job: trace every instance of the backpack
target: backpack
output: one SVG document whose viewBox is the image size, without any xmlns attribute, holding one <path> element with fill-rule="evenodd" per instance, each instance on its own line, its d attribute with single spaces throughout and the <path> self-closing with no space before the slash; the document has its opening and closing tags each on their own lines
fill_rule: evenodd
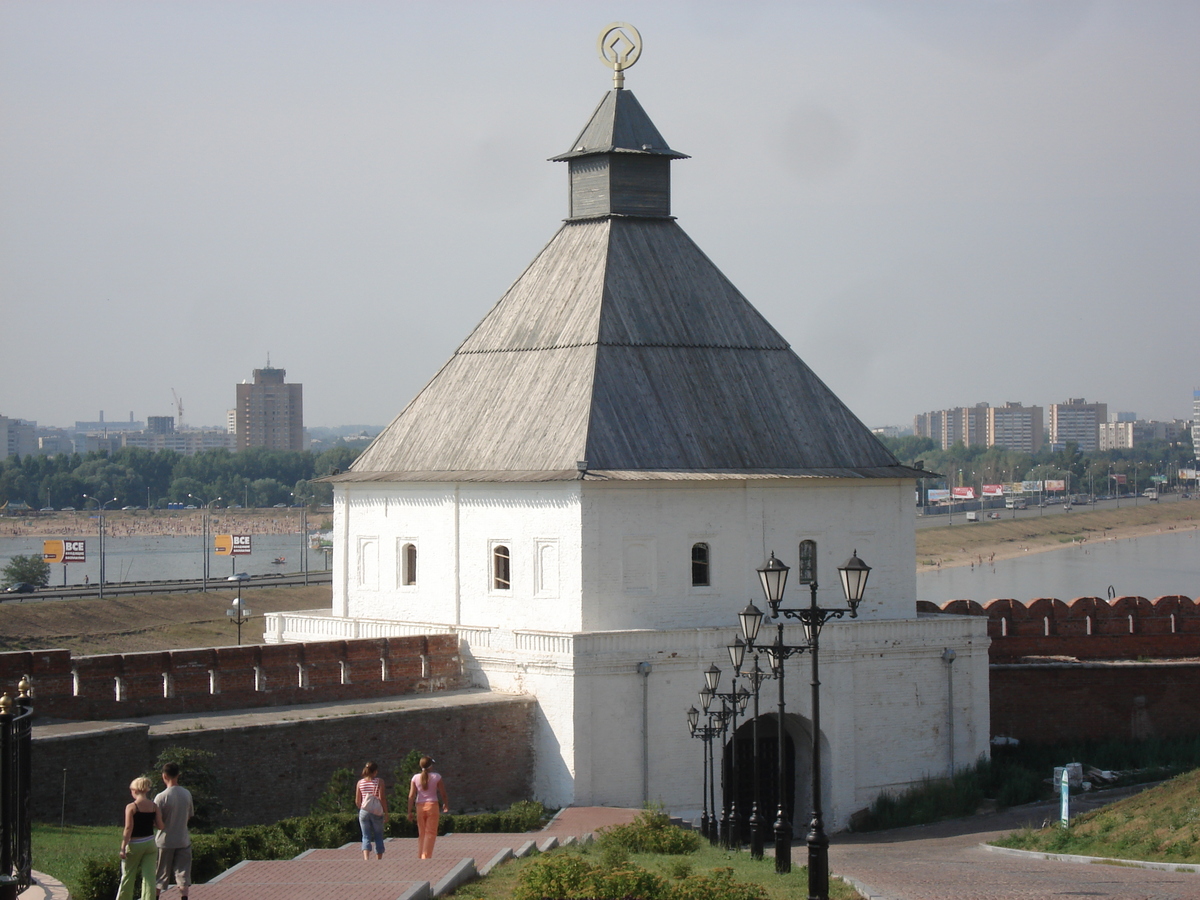
<svg viewBox="0 0 1200 900">
<path fill-rule="evenodd" d="M 383 814 L 383 807 L 381 802 L 375 794 L 363 791 L 360 808 L 369 814 L 375 816 L 379 816 Z"/>
</svg>

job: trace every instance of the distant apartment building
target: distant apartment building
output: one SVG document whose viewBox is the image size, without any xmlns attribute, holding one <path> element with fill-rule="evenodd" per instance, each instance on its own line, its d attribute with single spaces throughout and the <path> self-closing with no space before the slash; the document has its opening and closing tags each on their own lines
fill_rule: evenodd
<svg viewBox="0 0 1200 900">
<path fill-rule="evenodd" d="M 155 435 L 163 435 L 175 433 L 175 420 L 174 416 L 148 416 L 145 432 Z"/>
<path fill-rule="evenodd" d="M 235 436 L 219 429 L 172 431 L 166 432 L 156 432 L 148 431 L 123 433 L 118 437 L 121 447 L 138 447 L 154 452 L 169 450 L 188 456 L 209 450 L 220 449 L 235 450 Z"/>
<path fill-rule="evenodd" d="M 1033 454 L 1041 450 L 1044 442 L 1044 425 L 1043 408 L 1039 406 L 1026 407 L 1017 402 L 1006 402 L 1003 406 L 987 408 L 987 446 L 997 446 L 1012 450 Z"/>
<path fill-rule="evenodd" d="M 1071 398 L 1066 403 L 1050 404 L 1050 440 L 1055 446 L 1064 447 L 1069 442 L 1074 442 L 1082 452 L 1093 452 L 1099 449 L 1100 426 L 1108 421 L 1107 403 L 1089 403 L 1083 398 Z"/>
<path fill-rule="evenodd" d="M 38 453 L 38 444 L 36 436 L 37 427 L 35 422 L 0 415 L 0 458 L 5 458 L 16 455 L 23 457 Z"/>
<path fill-rule="evenodd" d="M 259 447 L 280 450 L 304 450 L 304 438 L 302 407 L 302 384 L 285 384 L 286 370 L 271 367 L 253 370 L 253 382 L 237 384 L 236 389 L 235 445 L 238 450 Z"/>
<path fill-rule="evenodd" d="M 1101 424 L 1099 438 L 1099 450 L 1131 449 L 1155 441 L 1175 442 L 1180 440 L 1187 426 L 1186 420 L 1156 421 L 1134 420 L 1136 421 L 1114 421 Z"/>
<path fill-rule="evenodd" d="M 1200 458 L 1200 390 L 1193 390 L 1193 414 L 1191 431 L 1193 444 L 1193 453 L 1196 458 Z"/>
<path fill-rule="evenodd" d="M 987 403 L 980 403 L 973 407 L 961 407 L 934 411 L 917 415 L 914 419 L 914 434 L 932 439 L 943 449 L 948 449 L 960 442 L 967 446 L 984 445 L 986 440 Z"/>
<path fill-rule="evenodd" d="M 1041 407 L 1025 407 L 1018 403 L 1009 402 L 1002 407 L 992 407 L 987 403 L 979 403 L 971 407 L 958 407 L 919 414 L 914 419 L 914 434 L 934 440 L 943 449 L 948 449 L 960 442 L 967 446 L 1000 446 L 1032 453 L 1040 449 L 1043 443 L 1043 411 Z"/>
<path fill-rule="evenodd" d="M 128 421 L 106 421 L 103 409 L 99 413 L 99 419 L 95 421 L 75 421 L 74 431 L 78 434 L 106 435 L 111 433 L 127 431 L 142 431 L 145 427 L 143 422 L 135 421 L 133 411 L 130 412 Z"/>
<path fill-rule="evenodd" d="M 872 433 L 880 437 L 897 438 L 900 436 L 900 430 L 899 426 L 882 426 L 880 427 L 872 428 Z"/>
</svg>

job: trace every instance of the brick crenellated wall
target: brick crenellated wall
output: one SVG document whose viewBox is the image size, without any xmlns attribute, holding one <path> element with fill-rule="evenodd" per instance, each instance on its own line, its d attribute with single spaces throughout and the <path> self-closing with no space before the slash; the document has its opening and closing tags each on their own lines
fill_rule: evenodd
<svg viewBox="0 0 1200 900">
<path fill-rule="evenodd" d="M 1187 596 L 1170 595 L 1152 599 L 1128 596 L 1108 600 L 1097 597 L 1081 597 L 1068 602 L 1050 598 L 1035 599 L 1026 605 L 1012 599 L 994 599 L 983 605 L 971 600 L 951 600 L 940 607 L 926 602 L 918 604 L 919 610 L 988 617 L 988 634 L 991 639 L 990 660 L 993 664 L 1019 661 L 1028 657 L 1071 657 L 1081 660 L 1174 659 L 1200 657 L 1200 605 Z"/>
<path fill-rule="evenodd" d="M 194 649 L 74 657 L 68 649 L 0 653 L 0 684 L 16 684 L 23 675 L 31 676 L 34 687 L 34 704 L 38 716 L 84 720 L 106 720 L 396 696 L 421 691 L 457 689 L 466 685 L 455 634 Z"/>
<path fill-rule="evenodd" d="M 1092 739 L 1130 740 L 1200 734 L 1200 707 L 1194 701 L 1200 690 L 1200 605 L 1186 596 L 1165 596 L 1152 600 L 1140 597 L 1081 597 L 1068 602 L 1046 597 L 1025 604 L 1009 599 L 994 599 L 983 605 L 971 600 L 953 600 L 940 607 L 923 601 L 918 611 L 987 617 L 990 646 L 990 698 L 992 734 L 1040 742 Z"/>
</svg>

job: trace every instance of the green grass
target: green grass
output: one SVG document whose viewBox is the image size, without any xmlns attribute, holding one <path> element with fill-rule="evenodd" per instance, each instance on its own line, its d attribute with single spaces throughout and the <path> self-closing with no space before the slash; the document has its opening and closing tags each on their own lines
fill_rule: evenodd
<svg viewBox="0 0 1200 900">
<path fill-rule="evenodd" d="M 1200 769 L 1183 774 L 1134 796 L 1075 818 L 1068 829 L 1055 825 L 1041 830 L 1025 829 L 994 842 L 998 846 L 1042 852 L 1171 863 L 1200 864 Z"/>
<path fill-rule="evenodd" d="M 634 864 L 664 877 L 677 878 L 685 874 L 704 875 L 721 868 L 732 868 L 734 881 L 757 884 L 765 889 L 770 900 L 802 900 L 808 896 L 808 887 L 804 846 L 793 847 L 793 867 L 791 873 L 781 876 L 774 872 L 774 859 L 768 856 L 759 861 L 753 860 L 748 851 L 734 852 L 714 847 L 705 841 L 698 852 L 685 856 L 650 854 L 631 854 L 628 859 Z M 529 858 L 507 862 L 486 878 L 461 887 L 452 895 L 459 900 L 507 900 L 512 896 L 521 870 L 536 858 L 537 854 Z M 831 876 L 830 895 L 835 900 L 863 900 L 851 886 Z M 550 853 L 578 853 L 594 864 L 602 858 L 602 850 L 592 845 L 587 847 L 555 850 Z"/>
<path fill-rule="evenodd" d="M 120 826 L 85 826 L 67 825 L 61 828 L 57 825 L 35 823 L 32 828 L 32 856 L 34 868 L 63 882 L 74 898 L 80 896 L 79 878 L 85 858 L 93 855 L 110 856 L 116 860 L 120 847 L 122 830 Z"/>
</svg>

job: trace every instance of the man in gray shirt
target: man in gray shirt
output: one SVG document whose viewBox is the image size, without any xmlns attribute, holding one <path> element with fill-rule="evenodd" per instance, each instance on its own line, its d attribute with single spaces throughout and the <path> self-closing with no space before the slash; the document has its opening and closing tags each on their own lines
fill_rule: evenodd
<svg viewBox="0 0 1200 900">
<path fill-rule="evenodd" d="M 156 835 L 156 845 L 158 849 L 157 886 L 159 893 L 166 891 L 172 872 L 180 889 L 183 900 L 187 900 L 191 876 L 192 855 L 190 838 L 187 825 L 194 812 L 192 797 L 188 790 L 179 785 L 180 768 L 176 763 L 170 762 L 163 766 L 161 774 L 166 789 L 153 799 L 160 809 L 165 828 Z"/>
</svg>

